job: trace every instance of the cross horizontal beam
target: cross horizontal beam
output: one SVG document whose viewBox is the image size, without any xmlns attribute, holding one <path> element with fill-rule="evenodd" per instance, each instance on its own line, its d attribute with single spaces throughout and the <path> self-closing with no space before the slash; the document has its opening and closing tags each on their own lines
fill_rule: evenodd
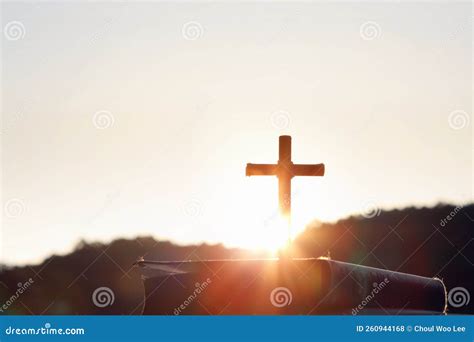
<svg viewBox="0 0 474 342">
<path fill-rule="evenodd" d="M 264 176 L 277 175 L 277 169 L 278 165 L 276 164 L 254 164 L 248 163 L 246 169 L 246 176 Z"/>
<path fill-rule="evenodd" d="M 324 176 L 325 172 L 325 165 L 321 163 L 322 164 L 293 164 L 291 168 L 293 176 Z"/>
<path fill-rule="evenodd" d="M 325 170 L 324 164 L 291 164 L 287 166 L 278 164 L 256 164 L 248 163 L 246 169 L 246 176 L 270 176 L 272 175 L 277 176 L 281 173 L 285 172 L 284 173 L 291 177 L 298 176 L 324 176 Z M 280 170 L 280 168 L 284 168 L 287 170 Z"/>
</svg>

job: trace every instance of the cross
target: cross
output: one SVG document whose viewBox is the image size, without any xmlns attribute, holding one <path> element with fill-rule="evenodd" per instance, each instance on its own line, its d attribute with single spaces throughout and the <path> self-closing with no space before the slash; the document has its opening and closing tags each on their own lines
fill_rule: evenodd
<svg viewBox="0 0 474 342">
<path fill-rule="evenodd" d="M 291 136 L 284 135 L 279 137 L 279 159 L 277 164 L 254 164 L 248 163 L 246 169 L 246 176 L 268 176 L 270 175 L 278 177 L 279 195 L 279 204 L 280 212 L 289 224 L 291 221 L 291 179 L 295 176 L 324 176 L 325 170 L 324 164 L 293 164 L 291 157 Z"/>
</svg>

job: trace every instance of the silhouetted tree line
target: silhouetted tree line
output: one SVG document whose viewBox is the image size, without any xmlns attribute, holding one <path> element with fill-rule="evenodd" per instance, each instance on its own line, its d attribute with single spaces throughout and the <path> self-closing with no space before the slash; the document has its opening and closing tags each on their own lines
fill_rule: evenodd
<svg viewBox="0 0 474 342">
<path fill-rule="evenodd" d="M 228 258 L 256 258 L 264 255 L 238 249 L 228 249 L 221 245 L 197 245 L 181 246 L 165 241 L 158 241 L 151 237 L 140 237 L 132 240 L 118 239 L 109 244 L 80 242 L 70 254 L 63 256 L 54 255 L 39 264 L 20 267 L 3 267 L 0 277 L 0 314 L 123 314 L 140 314 L 144 293 L 139 271 L 132 263 L 142 257 L 148 260 L 198 260 Z M 308 257 L 329 256 L 333 259 L 431 277 L 436 276 L 442 279 L 449 290 L 458 287 L 464 288 L 470 297 L 474 297 L 474 205 L 459 207 L 444 204 L 431 208 L 409 208 L 371 213 L 368 217 L 354 216 L 341 220 L 334 224 L 312 223 L 293 243 L 292 252 L 295 257 Z M 113 302 L 109 296 L 105 306 L 92 300 L 94 291 L 101 287 L 107 287 L 113 291 Z M 458 307 L 450 307 L 448 313 L 474 313 L 474 298 L 470 298 L 469 303 Z"/>
</svg>

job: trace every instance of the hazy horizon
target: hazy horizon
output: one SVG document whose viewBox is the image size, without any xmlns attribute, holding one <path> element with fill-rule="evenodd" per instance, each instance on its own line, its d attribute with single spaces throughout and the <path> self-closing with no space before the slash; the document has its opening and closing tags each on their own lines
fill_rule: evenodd
<svg viewBox="0 0 474 342">
<path fill-rule="evenodd" d="M 94 240 L 81 238 L 79 239 L 66 249 L 60 252 L 52 252 L 35 260 L 17 263 L 6 263 L 0 262 L 1 267 L 2 266 L 10 267 L 42 264 L 47 259 L 54 255 L 59 256 L 63 256 L 72 253 L 79 244 L 83 242 L 94 244 L 95 243 L 108 244 L 117 239 L 132 239 L 150 237 L 165 242 L 169 242 L 175 245 L 183 246 L 204 244 L 215 245 L 221 245 L 228 249 L 237 248 L 251 252 L 259 252 L 266 253 L 270 256 L 274 257 L 276 256 L 273 252 L 263 249 L 243 247 L 238 245 L 234 245 L 216 241 L 211 243 L 205 240 L 185 243 L 171 239 L 161 238 L 158 236 L 150 234 L 140 234 L 135 236 L 114 236 L 107 239 L 102 239 Z M 377 210 L 377 217 L 384 212 L 395 210 L 403 210 L 409 208 L 433 208 L 439 205 L 449 205 L 463 207 L 474 204 L 474 202 L 464 203 L 449 203 L 439 202 L 431 206 L 427 205 L 398 207 L 389 208 L 375 207 L 371 208 Z M 341 217 L 332 221 L 321 221 L 317 220 L 311 221 L 298 233 L 302 233 L 305 229 L 313 227 L 316 224 L 335 224 L 339 221 L 347 219 L 357 216 L 364 218 L 360 213 L 353 213 L 346 216 Z M 375 215 L 375 211 L 370 213 Z"/>
<path fill-rule="evenodd" d="M 79 240 L 100 241 L 148 235 L 182 244 L 205 242 L 220 243 L 230 247 L 259 248 L 287 233 L 273 230 L 277 209 L 277 182 L 275 177 L 245 177 L 245 163 L 274 163 L 278 158 L 278 135 L 292 135 L 294 163 L 326 163 L 325 177 L 296 177 L 293 181 L 293 234 L 298 234 L 310 220 L 332 221 L 367 210 L 435 205 L 439 202 L 462 204 L 473 203 L 472 44 L 472 3 L 140 3 L 2 3 L 2 219 L 0 261 L 10 264 L 35 263 L 53 253 L 67 253 Z"/>
</svg>

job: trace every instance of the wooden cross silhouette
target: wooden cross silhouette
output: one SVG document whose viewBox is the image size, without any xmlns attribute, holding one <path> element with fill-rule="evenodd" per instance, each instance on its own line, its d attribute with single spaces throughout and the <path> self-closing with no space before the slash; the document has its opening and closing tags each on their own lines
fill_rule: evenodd
<svg viewBox="0 0 474 342">
<path fill-rule="evenodd" d="M 278 177 L 279 185 L 279 204 L 280 212 L 288 222 L 291 222 L 291 179 L 295 176 L 324 176 L 325 170 L 324 164 L 293 164 L 291 157 L 291 136 L 279 136 L 279 159 L 277 164 L 254 164 L 248 163 L 246 169 L 246 176 L 267 176 L 272 175 Z"/>
</svg>

